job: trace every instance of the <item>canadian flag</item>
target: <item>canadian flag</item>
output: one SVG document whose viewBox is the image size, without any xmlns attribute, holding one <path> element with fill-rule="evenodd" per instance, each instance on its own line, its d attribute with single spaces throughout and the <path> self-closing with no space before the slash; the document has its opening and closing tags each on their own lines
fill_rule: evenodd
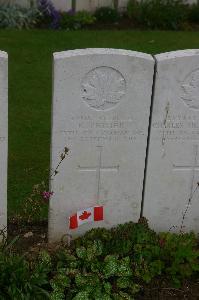
<svg viewBox="0 0 199 300">
<path fill-rule="evenodd" d="M 70 220 L 69 228 L 71 229 L 75 229 L 82 225 L 86 223 L 89 223 L 95 221 L 101 221 L 104 219 L 103 212 L 103 206 L 95 206 L 97 207 L 92 207 L 79 211 L 75 214 L 71 216 L 70 215 L 69 222 Z"/>
</svg>

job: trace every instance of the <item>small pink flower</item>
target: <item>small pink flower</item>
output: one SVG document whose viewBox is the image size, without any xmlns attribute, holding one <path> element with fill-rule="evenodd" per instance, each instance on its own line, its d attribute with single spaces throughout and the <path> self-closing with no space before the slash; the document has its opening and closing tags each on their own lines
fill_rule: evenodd
<svg viewBox="0 0 199 300">
<path fill-rule="evenodd" d="M 42 195 L 43 199 L 47 200 L 51 199 L 50 198 L 53 194 L 54 193 L 49 191 L 46 191 L 42 192 Z"/>
<path fill-rule="evenodd" d="M 161 238 L 159 241 L 159 243 L 160 247 L 164 247 L 166 242 L 165 239 Z"/>
</svg>

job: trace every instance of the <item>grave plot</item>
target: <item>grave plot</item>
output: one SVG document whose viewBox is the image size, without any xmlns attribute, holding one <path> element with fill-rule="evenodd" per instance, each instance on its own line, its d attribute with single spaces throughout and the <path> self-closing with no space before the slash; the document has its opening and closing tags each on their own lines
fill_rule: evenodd
<svg viewBox="0 0 199 300">
<path fill-rule="evenodd" d="M 87 49 L 54 53 L 54 86 L 53 99 L 51 167 L 53 171 L 56 167 L 64 147 L 69 148 L 69 154 L 60 166 L 58 174 L 51 179 L 51 189 L 54 193 L 50 200 L 49 223 L 49 241 L 58 240 L 66 233 L 77 236 L 94 227 L 109 227 L 130 221 L 137 221 L 140 215 L 143 185 L 147 140 L 154 67 L 154 61 L 151 55 L 126 50 L 104 49 Z M 80 211 L 97 206 L 103 207 L 103 221 L 89 223 L 79 227 L 75 230 L 69 230 L 69 217 Z M 89 215 L 86 210 L 81 218 Z"/>
</svg>

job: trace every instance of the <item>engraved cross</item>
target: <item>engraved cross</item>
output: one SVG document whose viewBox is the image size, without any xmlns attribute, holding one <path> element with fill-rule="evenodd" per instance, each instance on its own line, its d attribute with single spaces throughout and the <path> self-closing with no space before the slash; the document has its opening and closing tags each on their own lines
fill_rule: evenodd
<svg viewBox="0 0 199 300">
<path fill-rule="evenodd" d="M 191 165 L 177 165 L 173 164 L 173 170 L 180 171 L 191 171 L 191 187 L 190 198 L 191 198 L 193 194 L 194 186 L 195 172 L 198 171 L 199 171 L 198 156 L 198 145 L 193 145 L 193 160 Z"/>
<path fill-rule="evenodd" d="M 99 202 L 100 195 L 101 177 L 101 171 L 112 172 L 110 171 L 115 172 L 119 171 L 119 165 L 115 166 L 102 166 L 102 153 L 103 147 L 101 146 L 97 146 L 98 156 L 98 162 L 96 166 L 92 167 L 78 166 L 79 171 L 92 171 L 96 172 L 96 194 L 97 202 Z"/>
</svg>

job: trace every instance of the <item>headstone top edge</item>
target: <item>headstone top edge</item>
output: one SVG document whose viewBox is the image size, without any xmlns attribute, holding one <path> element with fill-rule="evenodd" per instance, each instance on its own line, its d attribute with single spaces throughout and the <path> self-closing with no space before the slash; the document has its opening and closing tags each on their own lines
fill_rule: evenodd
<svg viewBox="0 0 199 300">
<path fill-rule="evenodd" d="M 158 63 L 159 60 L 160 61 L 172 59 L 179 58 L 187 57 L 192 56 L 199 56 L 199 49 L 184 49 L 186 50 L 182 50 L 167 52 L 158 54 L 154 56 Z"/>
<path fill-rule="evenodd" d="M 54 60 L 68 58 L 76 56 L 93 55 L 101 55 L 105 54 L 110 55 L 121 55 L 133 57 L 142 58 L 148 60 L 154 61 L 152 55 L 141 52 L 134 51 L 128 50 L 119 49 L 107 48 L 89 48 L 85 49 L 81 49 L 71 50 L 66 51 L 58 52 L 53 53 Z"/>
<path fill-rule="evenodd" d="M 4 51 L 1 51 L 0 49 L 0 58 L 7 59 L 8 57 L 8 53 Z"/>
</svg>

